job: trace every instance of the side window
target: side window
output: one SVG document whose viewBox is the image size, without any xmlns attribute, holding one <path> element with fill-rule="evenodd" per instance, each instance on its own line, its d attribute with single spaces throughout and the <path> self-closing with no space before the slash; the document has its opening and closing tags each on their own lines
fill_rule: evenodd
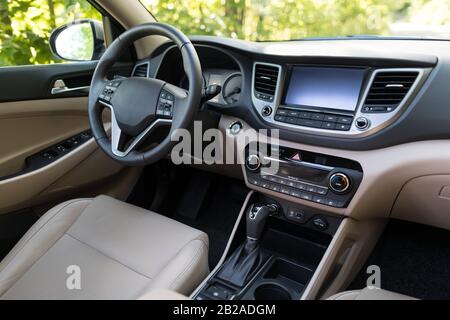
<svg viewBox="0 0 450 320">
<path fill-rule="evenodd" d="M 5 66 L 12 66 L 36 64 L 47 64 L 64 62 L 60 54 L 59 58 L 52 51 L 49 44 L 49 40 L 53 30 L 61 26 L 77 21 L 90 21 L 91 25 L 101 25 L 102 15 L 86 0 L 0 0 L 0 67 Z M 90 60 L 89 54 L 78 54 L 82 59 L 67 59 L 70 60 Z M 77 47 L 78 51 L 86 50 L 88 49 Z M 85 33 L 87 32 L 80 27 L 79 29 Z M 72 39 L 78 35 L 73 34 Z"/>
</svg>

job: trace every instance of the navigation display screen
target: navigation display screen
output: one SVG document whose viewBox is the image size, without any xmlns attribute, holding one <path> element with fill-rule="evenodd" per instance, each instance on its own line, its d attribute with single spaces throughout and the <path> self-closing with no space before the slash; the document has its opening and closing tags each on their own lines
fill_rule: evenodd
<svg viewBox="0 0 450 320">
<path fill-rule="evenodd" d="M 361 88 L 366 71 L 365 69 L 349 68 L 306 67 L 295 66 L 292 70 L 291 76 L 284 103 L 289 106 L 327 108 L 348 111 L 353 111 L 356 109 Z"/>
</svg>

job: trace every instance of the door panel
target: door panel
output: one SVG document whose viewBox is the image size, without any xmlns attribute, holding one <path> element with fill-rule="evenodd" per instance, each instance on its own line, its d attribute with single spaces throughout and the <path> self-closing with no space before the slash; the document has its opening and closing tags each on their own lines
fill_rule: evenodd
<svg viewBox="0 0 450 320">
<path fill-rule="evenodd" d="M 25 159 L 35 153 L 83 131 L 89 128 L 89 124 L 87 116 L 87 98 L 67 98 L 65 99 L 38 100 L 4 103 L 0 103 L 0 137 L 4 137 L 0 140 L 1 155 L 0 153 L 0 178 L 6 176 L 17 173 L 25 168 Z"/>
<path fill-rule="evenodd" d="M 0 136 L 0 214 L 53 201 L 64 201 L 73 194 L 82 194 L 84 190 L 95 190 L 95 186 L 107 180 L 113 189 L 117 189 L 116 184 L 120 184 L 119 178 L 114 184 L 115 176 L 123 178 L 127 171 L 134 172 L 107 157 L 98 147 L 94 139 L 83 140 L 80 144 L 38 167 L 30 166 L 30 160 L 40 156 L 50 147 L 57 145 L 69 138 L 89 129 L 86 92 L 72 92 L 56 95 L 50 94 L 55 80 L 62 79 L 68 87 L 85 85 L 89 85 L 96 62 L 78 63 L 0 68 Z M 131 73 L 132 64 L 122 64 L 114 67 L 111 74 L 127 76 Z M 128 186 L 120 190 L 128 190 Z M 104 122 L 107 128 L 109 123 Z M 95 191 L 89 194 L 96 195 Z"/>
<path fill-rule="evenodd" d="M 0 102 L 59 98 L 64 97 L 87 96 L 87 92 L 80 93 L 76 92 L 71 92 L 66 94 L 52 95 L 51 90 L 56 80 L 62 79 L 68 87 L 89 86 L 97 61 L 90 61 L 88 62 L 66 63 L 59 64 L 39 65 L 8 67 L 0 67 L 0 83 L 1 87 L 0 94 Z M 129 76 L 131 73 L 133 65 L 130 63 L 121 62 L 116 64 L 110 72 L 110 76 L 116 75 Z"/>
</svg>

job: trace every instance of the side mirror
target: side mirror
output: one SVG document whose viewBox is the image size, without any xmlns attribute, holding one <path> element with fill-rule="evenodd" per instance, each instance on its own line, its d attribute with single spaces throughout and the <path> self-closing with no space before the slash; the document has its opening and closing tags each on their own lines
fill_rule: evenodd
<svg viewBox="0 0 450 320">
<path fill-rule="evenodd" d="M 70 61 L 85 61 L 98 60 L 105 51 L 105 47 L 103 31 L 103 27 L 101 22 L 89 19 L 84 19 L 82 20 L 78 20 L 55 29 L 51 34 L 49 41 L 50 47 L 52 52 L 57 58 Z"/>
</svg>

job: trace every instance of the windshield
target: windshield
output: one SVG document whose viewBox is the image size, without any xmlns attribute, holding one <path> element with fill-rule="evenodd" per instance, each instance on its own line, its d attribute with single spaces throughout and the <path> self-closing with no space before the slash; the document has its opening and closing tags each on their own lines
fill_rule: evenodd
<svg viewBox="0 0 450 320">
<path fill-rule="evenodd" d="M 155 17 L 158 21 L 174 25 L 189 35 L 213 35 L 257 41 L 278 41 L 305 38 L 328 37 L 363 36 L 383 36 L 450 39 L 450 0 L 140 0 L 143 4 Z"/>
</svg>

